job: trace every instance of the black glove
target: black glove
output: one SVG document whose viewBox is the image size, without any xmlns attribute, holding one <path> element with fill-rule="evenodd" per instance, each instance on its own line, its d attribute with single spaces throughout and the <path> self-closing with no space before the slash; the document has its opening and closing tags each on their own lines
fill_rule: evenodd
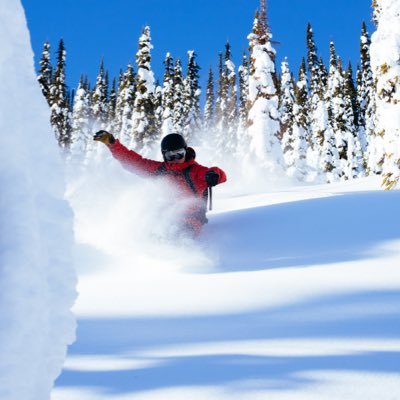
<svg viewBox="0 0 400 400">
<path fill-rule="evenodd" d="M 207 186 L 211 187 L 217 185 L 219 181 L 219 174 L 212 170 L 208 171 L 207 171 L 205 175 L 205 179 L 207 184 Z"/>
<path fill-rule="evenodd" d="M 115 139 L 113 135 L 110 133 L 104 130 L 97 131 L 93 138 L 95 141 L 99 141 L 107 145 L 116 143 L 115 142 Z"/>
</svg>

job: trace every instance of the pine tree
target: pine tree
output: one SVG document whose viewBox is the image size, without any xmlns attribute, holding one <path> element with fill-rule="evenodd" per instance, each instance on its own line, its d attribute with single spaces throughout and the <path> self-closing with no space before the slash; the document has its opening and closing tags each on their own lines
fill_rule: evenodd
<svg viewBox="0 0 400 400">
<path fill-rule="evenodd" d="M 221 137 L 226 131 L 228 122 L 226 113 L 227 105 L 227 93 L 228 91 L 226 73 L 226 69 L 224 66 L 222 53 L 219 53 L 218 76 L 217 88 L 216 105 L 216 121 L 215 119 L 216 127 L 215 131 L 216 135 L 215 139 L 216 147 L 218 148 L 223 139 Z"/>
<path fill-rule="evenodd" d="M 322 93 L 324 89 L 326 89 L 327 86 L 329 73 L 327 69 L 324 64 L 322 57 L 320 57 L 319 62 L 319 81 L 317 85 L 317 93 Z"/>
<path fill-rule="evenodd" d="M 204 111 L 204 128 L 208 133 L 214 129 L 215 125 L 215 103 L 214 82 L 214 78 L 212 68 L 210 67 L 208 76 L 206 94 L 205 104 Z"/>
<path fill-rule="evenodd" d="M 237 98 L 237 91 L 235 66 L 231 59 L 230 43 L 228 41 L 225 46 L 225 51 L 224 60 L 222 63 L 222 54 L 220 60 L 219 72 L 218 93 L 219 98 L 218 105 L 218 117 L 216 129 L 215 146 L 218 154 L 221 158 L 226 154 L 234 154 L 237 149 L 237 131 L 238 121 Z"/>
<path fill-rule="evenodd" d="M 286 138 L 287 139 L 292 135 L 293 121 L 294 91 L 294 87 L 292 74 L 289 68 L 289 63 L 286 57 L 281 64 L 281 72 L 282 74 L 280 87 L 279 106 L 279 113 L 281 120 L 281 124 L 282 146 L 284 142 L 288 144 Z M 283 146 L 284 152 L 285 154 L 285 146 Z M 285 134 L 289 131 L 289 135 Z M 284 141 L 285 135 L 286 139 Z"/>
<path fill-rule="evenodd" d="M 49 102 L 51 110 L 51 124 L 55 132 L 56 138 L 61 148 L 68 150 L 71 141 L 70 132 L 71 128 L 69 118 L 69 106 L 67 98 L 67 89 L 65 76 L 66 58 L 66 52 L 63 40 L 61 38 L 57 53 L 57 63 L 50 89 Z"/>
<path fill-rule="evenodd" d="M 174 84 L 173 89 L 174 97 L 173 120 L 173 128 L 174 132 L 178 133 L 182 133 L 183 128 L 184 124 L 183 113 L 183 99 L 184 85 L 182 71 L 182 66 L 179 58 L 175 60 L 174 71 L 174 80 L 173 78 Z"/>
<path fill-rule="evenodd" d="M 247 56 L 246 54 L 243 54 L 242 63 L 238 70 L 239 80 L 239 118 L 241 126 L 245 126 L 248 119 L 249 104 L 248 103 L 249 81 L 249 68 Z"/>
<path fill-rule="evenodd" d="M 320 165 L 325 175 L 326 182 L 331 183 L 339 180 L 341 175 L 339 159 L 339 155 L 336 144 L 335 135 L 332 128 L 327 124 L 324 133 L 324 137 L 321 154 L 320 161 Z"/>
<path fill-rule="evenodd" d="M 308 23 L 307 28 L 306 34 L 307 56 L 307 60 L 308 68 L 310 76 L 310 89 L 312 95 L 318 91 L 319 86 L 319 82 L 321 78 L 320 73 L 320 62 L 318 58 L 317 52 L 317 48 L 314 39 L 314 34 L 310 23 Z"/>
<path fill-rule="evenodd" d="M 358 120 L 359 110 L 355 85 L 353 80 L 351 63 L 349 63 L 347 71 L 343 71 L 344 85 L 344 90 L 343 94 L 344 98 L 344 120 L 347 142 L 347 162 L 344 170 L 344 174 L 348 179 L 352 179 L 362 177 L 364 174 L 363 159 L 363 154 L 361 142 L 359 135 L 359 131 Z"/>
<path fill-rule="evenodd" d="M 279 110 L 281 125 L 282 146 L 285 163 L 287 168 L 293 167 L 294 153 L 293 141 L 294 143 L 293 131 L 294 117 L 293 113 L 295 97 L 293 79 L 289 68 L 289 64 L 286 57 L 281 64 L 281 72 L 280 97 L 280 103 Z"/>
<path fill-rule="evenodd" d="M 162 128 L 161 126 L 162 137 L 174 132 L 173 118 L 174 114 L 174 68 L 173 59 L 170 53 L 167 53 L 164 62 L 165 69 L 164 76 L 162 92 L 162 107 L 163 111 L 162 120 Z"/>
<path fill-rule="evenodd" d="M 91 150 L 90 144 L 92 140 L 92 134 L 89 122 L 90 108 L 90 95 L 85 86 L 83 77 L 81 77 L 74 99 L 71 126 L 71 135 L 70 158 L 73 162 L 82 162 Z"/>
<path fill-rule="evenodd" d="M 249 108 L 249 102 L 248 98 L 249 90 L 249 68 L 247 55 L 244 52 L 242 59 L 242 63 L 238 70 L 239 86 L 239 115 L 237 136 L 238 140 L 238 147 L 237 152 L 240 158 L 244 158 L 243 157 L 249 147 L 248 136 L 246 132 L 247 128 Z"/>
<path fill-rule="evenodd" d="M 199 131 L 201 127 L 201 122 L 200 99 L 201 92 L 199 84 L 199 72 L 200 68 L 197 63 L 196 58 L 196 53 L 193 51 L 188 51 L 188 66 L 186 78 L 184 79 L 183 108 L 183 116 L 184 120 L 183 131 L 183 136 L 190 141 Z"/>
<path fill-rule="evenodd" d="M 375 127 L 375 117 L 376 111 L 374 79 L 370 59 L 370 48 L 371 42 L 369 34 L 368 34 L 365 22 L 363 22 L 362 26 L 360 42 L 360 55 L 361 65 L 360 76 L 358 84 L 358 100 L 360 107 L 359 119 L 360 131 L 360 135 L 365 134 L 366 149 L 364 148 L 365 155 L 366 173 L 371 174 L 381 173 L 381 169 L 382 165 L 379 162 L 383 155 L 377 155 L 376 150 L 381 146 L 376 146 L 376 142 L 380 142 L 382 138 L 376 136 Z"/>
<path fill-rule="evenodd" d="M 50 51 L 50 46 L 49 42 L 45 42 L 43 48 L 42 57 L 41 55 L 39 74 L 37 78 L 41 89 L 43 94 L 47 102 L 50 106 L 50 89 L 52 82 L 52 69 Z"/>
<path fill-rule="evenodd" d="M 151 43 L 150 29 L 147 25 L 143 30 L 139 42 L 139 48 L 136 57 L 137 66 L 136 87 L 136 92 L 134 104 L 134 110 L 132 115 L 133 125 L 133 133 L 131 146 L 141 150 L 146 154 L 150 152 L 154 144 L 159 139 L 159 134 L 157 127 L 155 113 L 155 94 L 154 75 L 151 66 L 151 50 L 153 47 Z"/>
<path fill-rule="evenodd" d="M 345 82 L 346 93 L 350 99 L 351 107 L 354 117 L 354 126 L 358 132 L 359 127 L 360 111 L 360 107 L 358 102 L 357 91 L 356 85 L 353 78 L 353 70 L 351 62 L 348 63 L 347 71 L 342 71 L 344 72 Z"/>
<path fill-rule="evenodd" d="M 310 76 L 310 134 L 308 138 L 308 147 L 307 162 L 313 172 L 309 174 L 309 180 L 318 179 L 319 175 L 325 171 L 325 166 L 321 171 L 319 166 L 324 165 L 324 161 L 319 158 L 324 156 L 322 147 L 325 139 L 325 132 L 328 128 L 328 119 L 327 121 L 328 106 L 326 100 L 326 93 L 328 77 L 328 73 L 321 58 L 318 58 L 317 49 L 314 39 L 314 34 L 310 22 L 307 27 L 306 41 L 307 47 L 307 63 Z"/>
<path fill-rule="evenodd" d="M 108 79 L 107 75 L 104 70 L 104 63 L 102 59 L 101 61 L 99 71 L 94 88 L 92 94 L 91 105 L 93 121 L 93 130 L 96 131 L 100 129 L 104 129 L 106 127 L 108 112 Z"/>
<path fill-rule="evenodd" d="M 400 6 L 399 2 L 386 0 L 374 0 L 373 4 L 375 20 L 377 25 L 377 29 L 372 38 L 371 49 L 371 64 L 375 79 L 376 95 L 376 130 L 377 134 L 382 140 L 382 146 L 379 142 L 375 142 L 376 150 L 378 155 L 382 154 L 382 159 L 378 162 L 382 164 L 383 184 L 386 190 L 394 187 L 398 184 L 400 177 L 400 69 L 399 61 L 400 43 L 398 39 L 400 36 Z"/>
<path fill-rule="evenodd" d="M 360 142 L 362 155 L 362 167 L 364 174 L 368 174 L 368 162 L 367 164 L 368 156 L 368 143 L 366 131 L 365 116 L 365 106 L 364 97 L 361 92 L 363 84 L 362 83 L 362 72 L 359 66 L 357 66 L 356 75 L 356 95 L 358 110 L 358 134 Z"/>
<path fill-rule="evenodd" d="M 249 117 L 249 64 L 246 53 L 243 53 L 242 61 L 242 65 L 238 68 L 239 84 L 239 115 L 237 135 L 238 141 L 238 147 L 236 151 L 239 158 L 242 159 L 245 155 L 247 151 L 249 138 L 247 134 L 247 125 Z"/>
<path fill-rule="evenodd" d="M 163 117 L 163 105 L 162 88 L 160 85 L 158 80 L 157 79 L 155 86 L 154 104 L 155 112 L 155 129 L 157 133 L 158 136 L 161 136 L 162 131 Z"/>
<path fill-rule="evenodd" d="M 130 63 L 122 76 L 122 80 L 119 86 L 116 107 L 116 114 L 115 133 L 122 143 L 129 146 L 132 139 L 132 116 L 135 98 L 136 89 L 135 84 L 135 76 L 133 67 Z"/>
<path fill-rule="evenodd" d="M 330 62 L 328 83 L 329 117 L 329 121 L 334 133 L 336 140 L 336 146 L 339 157 L 338 163 L 336 165 L 340 178 L 346 179 L 347 177 L 345 173 L 347 163 L 348 137 L 348 125 L 346 120 L 344 94 L 344 81 L 341 63 L 340 59 L 338 59 L 333 41 L 330 41 Z"/>
<path fill-rule="evenodd" d="M 225 55 L 225 65 L 226 87 L 227 91 L 226 96 L 226 108 L 225 112 L 227 123 L 226 138 L 222 144 L 222 148 L 230 154 L 234 154 L 237 150 L 238 140 L 237 136 L 238 122 L 238 104 L 237 106 L 238 99 L 236 79 L 237 81 L 235 66 L 231 59 L 231 48 L 229 43 L 227 41 Z"/>
<path fill-rule="evenodd" d="M 122 98 L 121 93 L 123 89 L 124 81 L 124 74 L 122 70 L 120 69 L 118 80 L 118 87 L 116 95 L 116 99 L 115 114 L 114 118 L 112 122 L 113 129 L 113 133 L 116 137 L 120 137 L 120 135 L 122 124 L 122 116 L 123 102 Z"/>
<path fill-rule="evenodd" d="M 108 106 L 107 121 L 107 130 L 113 132 L 115 131 L 115 127 L 114 124 L 116 116 L 117 91 L 116 84 L 116 80 L 114 77 L 113 80 L 109 96 Z"/>
<path fill-rule="evenodd" d="M 308 138 L 309 136 L 309 109 L 308 88 L 308 84 L 305 59 L 303 58 L 299 71 L 298 80 L 295 86 L 295 96 L 293 108 L 293 140 L 291 145 L 293 149 L 293 157 L 287 171 L 288 175 L 292 176 L 301 181 L 307 180 L 309 171 L 307 164 Z"/>
<path fill-rule="evenodd" d="M 370 62 L 370 38 L 368 33 L 365 22 L 363 21 L 362 25 L 360 41 L 360 54 L 361 66 L 357 89 L 358 93 L 358 100 L 360 109 L 359 116 L 359 124 L 365 131 L 366 125 L 366 112 L 372 93 L 369 92 L 373 89 L 373 79 L 371 67 Z"/>
<path fill-rule="evenodd" d="M 248 132 L 250 139 L 250 146 L 249 153 L 270 170 L 274 170 L 284 165 L 281 146 L 278 137 L 280 130 L 280 125 L 278 107 L 278 98 L 277 93 L 275 65 L 275 51 L 272 46 L 271 41 L 272 35 L 268 27 L 265 2 L 261 0 L 261 12 L 256 14 L 253 26 L 253 31 L 248 37 L 250 44 L 250 64 L 249 87 L 249 96 L 250 108 L 248 118 Z"/>
</svg>

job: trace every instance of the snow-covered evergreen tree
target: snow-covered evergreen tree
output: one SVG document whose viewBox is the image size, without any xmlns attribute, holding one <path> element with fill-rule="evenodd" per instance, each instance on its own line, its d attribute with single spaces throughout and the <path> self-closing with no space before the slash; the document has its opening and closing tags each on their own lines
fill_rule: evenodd
<svg viewBox="0 0 400 400">
<path fill-rule="evenodd" d="M 129 146 L 132 139 L 132 115 L 135 98 L 135 76 L 133 66 L 129 64 L 123 75 L 122 80 L 119 87 L 116 105 L 116 111 L 115 134 L 121 141 L 124 144 Z"/>
<path fill-rule="evenodd" d="M 328 118 L 326 118 L 325 124 L 326 128 L 324 131 L 324 138 L 321 151 L 320 164 L 321 169 L 324 173 L 326 182 L 330 183 L 340 180 L 341 172 L 339 158 L 339 154 L 337 148 L 334 131 L 328 122 Z M 325 116 L 327 117 L 327 113 Z"/>
<path fill-rule="evenodd" d="M 307 63 L 310 76 L 310 87 L 311 95 L 318 91 L 320 76 L 319 60 L 318 58 L 317 49 L 314 38 L 314 34 L 310 23 L 308 23 L 306 33 L 307 57 Z"/>
<path fill-rule="evenodd" d="M 94 88 L 93 89 L 91 101 L 91 112 L 93 120 L 93 130 L 96 131 L 100 129 L 104 129 L 106 127 L 108 112 L 108 85 L 104 68 L 104 63 L 102 59 L 101 61 L 99 71 Z"/>
<path fill-rule="evenodd" d="M 179 58 L 175 60 L 173 83 L 174 82 L 173 90 L 174 96 L 173 119 L 173 131 L 177 133 L 182 133 L 183 127 L 184 126 L 183 111 L 184 103 L 183 105 L 184 82 L 182 72 L 182 68 L 181 61 Z"/>
<path fill-rule="evenodd" d="M 353 75 L 353 67 L 350 61 L 348 64 L 347 71 L 343 70 L 344 75 L 345 79 L 345 86 L 347 95 L 349 96 L 354 117 L 354 124 L 357 131 L 359 128 L 360 109 L 358 101 L 357 90 Z"/>
<path fill-rule="evenodd" d="M 162 91 L 162 110 L 163 108 L 162 123 L 161 129 L 162 137 L 174 132 L 173 118 L 174 112 L 174 68 L 173 59 L 170 53 L 167 53 L 164 62 L 165 69 L 164 76 Z"/>
<path fill-rule="evenodd" d="M 364 97 L 361 93 L 362 87 L 362 73 L 361 68 L 357 64 L 355 85 L 357 106 L 358 108 L 358 131 L 360 139 L 362 145 L 363 157 L 363 166 L 366 171 L 367 166 L 366 162 L 367 150 L 367 139 L 365 127 L 365 102 Z"/>
<path fill-rule="evenodd" d="M 70 135 L 69 106 L 67 98 L 67 90 L 65 73 L 66 61 L 66 52 L 63 40 L 61 38 L 57 53 L 57 62 L 52 83 L 50 89 L 49 102 L 51 110 L 51 124 L 55 132 L 56 138 L 61 148 L 68 151 L 71 139 Z"/>
<path fill-rule="evenodd" d="M 375 99 L 375 91 L 373 75 L 370 60 L 370 47 L 371 41 L 365 23 L 363 21 L 360 40 L 360 60 L 361 64 L 357 82 L 357 92 L 359 108 L 359 132 L 362 148 L 364 155 L 364 166 L 366 170 L 366 174 L 373 174 L 381 172 L 381 168 L 376 161 L 378 157 L 375 151 L 377 148 L 374 142 L 382 139 L 376 138 L 375 125 L 375 116 L 376 112 Z"/>
<path fill-rule="evenodd" d="M 107 122 L 106 126 L 108 131 L 114 132 L 115 130 L 114 123 L 116 116 L 116 109 L 117 95 L 116 80 L 114 77 L 112 84 L 109 96 L 107 118 Z"/>
<path fill-rule="evenodd" d="M 221 158 L 226 154 L 234 154 L 237 149 L 237 132 L 238 120 L 237 97 L 236 75 L 235 66 L 231 59 L 231 49 L 228 41 L 225 46 L 225 52 L 224 59 L 220 58 L 218 89 L 218 103 L 215 145 L 218 154 Z"/>
<path fill-rule="evenodd" d="M 213 130 L 215 126 L 215 103 L 214 82 L 214 78 L 212 68 L 210 68 L 208 76 L 206 92 L 206 96 L 204 110 L 204 128 L 207 134 L 207 137 L 209 137 L 209 132 Z"/>
<path fill-rule="evenodd" d="M 52 68 L 50 52 L 50 43 L 45 41 L 43 48 L 41 59 L 39 64 L 40 66 L 39 70 L 39 74 L 37 78 L 42 92 L 48 103 L 50 106 L 50 89 L 52 82 Z"/>
<path fill-rule="evenodd" d="M 308 140 L 309 134 L 309 109 L 308 84 L 305 59 L 303 58 L 299 71 L 298 80 L 295 86 L 295 96 L 293 108 L 293 120 L 292 135 L 293 139 L 291 143 L 293 150 L 291 159 L 286 156 L 286 161 L 288 166 L 287 170 L 287 174 L 301 181 L 307 180 L 308 178 L 309 169 L 307 163 Z"/>
<path fill-rule="evenodd" d="M 224 140 L 224 136 L 227 129 L 228 123 L 227 115 L 226 111 L 227 107 L 227 97 L 228 89 L 227 84 L 226 69 L 224 65 L 222 52 L 219 54 L 218 75 L 217 87 L 216 104 L 216 116 L 215 121 L 216 125 L 214 142 L 217 149 L 221 149 L 221 144 Z"/>
<path fill-rule="evenodd" d="M 307 174 L 307 166 L 306 162 L 307 148 L 307 139 L 308 119 L 307 115 L 308 91 L 308 86 L 305 62 L 303 58 L 299 73 L 299 79 L 295 88 L 287 59 L 282 62 L 281 88 L 280 86 L 280 109 L 282 133 L 282 145 L 287 174 L 301 181 L 305 181 Z"/>
<path fill-rule="evenodd" d="M 314 35 L 310 22 L 307 27 L 307 33 L 306 37 L 307 47 L 307 62 L 310 78 L 310 130 L 310 134 L 308 138 L 308 143 L 307 162 L 313 172 L 309 174 L 309 180 L 318 179 L 319 174 L 325 170 L 320 171 L 320 166 L 325 164 L 320 158 L 323 151 L 322 147 L 325 139 L 325 132 L 328 128 L 327 124 L 328 122 L 327 116 L 328 110 L 328 106 L 326 102 L 326 95 L 328 75 L 322 59 L 318 59 L 317 48 L 314 39 Z"/>
<path fill-rule="evenodd" d="M 226 115 L 227 125 L 227 129 L 225 133 L 225 139 L 222 145 L 226 152 L 233 155 L 237 150 L 238 140 L 237 136 L 238 122 L 238 102 L 236 69 L 231 56 L 231 46 L 227 41 L 225 55 L 225 67 L 226 87 L 227 91 L 226 96 L 226 108 L 224 111 Z"/>
<path fill-rule="evenodd" d="M 290 71 L 289 67 L 289 63 L 286 57 L 281 64 L 281 82 L 280 86 L 279 107 L 279 113 L 281 120 L 281 124 L 282 144 L 284 155 L 286 154 L 285 148 L 289 148 L 291 142 L 293 123 L 293 118 L 294 92 L 294 86 L 292 73 Z"/>
<path fill-rule="evenodd" d="M 244 52 L 242 59 L 242 63 L 238 70 L 239 84 L 239 117 L 240 125 L 245 126 L 247 122 L 248 118 L 249 104 L 248 105 L 249 83 L 249 67 L 247 55 Z"/>
<path fill-rule="evenodd" d="M 247 55 L 244 53 L 242 57 L 242 63 L 238 70 L 239 90 L 239 103 L 238 128 L 237 133 L 238 143 L 237 152 L 240 158 L 243 158 L 247 151 L 249 147 L 249 138 L 247 134 L 247 129 L 249 106 L 248 96 L 249 94 L 249 68 Z"/>
<path fill-rule="evenodd" d="M 295 98 L 293 78 L 286 57 L 281 64 L 280 100 L 279 110 L 281 125 L 282 144 L 283 152 L 286 168 L 292 167 L 294 158 L 294 149 L 293 144 L 294 140 L 293 133 L 294 116 L 293 113 Z"/>
<path fill-rule="evenodd" d="M 201 122 L 200 99 L 201 92 L 199 84 L 199 72 L 200 68 L 197 63 L 196 58 L 196 53 L 193 51 L 188 51 L 188 64 L 186 76 L 184 80 L 183 106 L 183 114 L 184 122 L 182 135 L 189 141 L 194 138 L 201 128 Z"/>
<path fill-rule="evenodd" d="M 116 97 L 115 114 L 113 121 L 112 120 L 113 132 L 114 136 L 120 138 L 120 134 L 122 126 L 122 119 L 123 99 L 121 95 L 122 89 L 123 91 L 124 79 L 124 74 L 121 68 L 119 72 L 118 83 L 118 88 L 116 93 Z"/>
<path fill-rule="evenodd" d="M 344 122 L 347 138 L 347 161 L 344 168 L 344 176 L 349 179 L 358 178 L 364 176 L 363 156 L 363 152 L 361 143 L 360 132 L 358 125 L 358 119 L 359 111 L 355 86 L 352 74 L 352 68 L 350 62 L 347 71 L 343 71 L 344 85 L 344 90 L 343 94 L 344 102 Z"/>
<path fill-rule="evenodd" d="M 90 94 L 85 86 L 83 77 L 81 77 L 74 99 L 71 126 L 71 135 L 70 158 L 73 162 L 82 162 L 91 150 L 90 144 L 92 141 L 92 133 L 89 120 L 90 110 Z"/>
<path fill-rule="evenodd" d="M 278 107 L 278 99 L 276 82 L 275 59 L 275 51 L 272 46 L 271 41 L 272 35 L 267 24 L 267 20 L 265 2 L 261 0 L 261 13 L 257 12 L 254 21 L 252 33 L 248 36 L 250 47 L 249 101 L 250 107 L 248 118 L 248 133 L 250 141 L 250 145 L 249 154 L 260 161 L 264 166 L 271 170 L 283 168 L 284 164 L 281 146 L 278 136 L 280 132 L 280 125 Z"/>
<path fill-rule="evenodd" d="M 150 29 L 147 25 L 143 30 L 139 42 L 139 48 L 136 57 L 137 66 L 136 85 L 136 92 L 134 104 L 134 110 L 132 116 L 133 125 L 131 147 L 141 149 L 144 154 L 151 152 L 153 145 L 159 139 L 159 135 L 155 118 L 155 92 L 154 75 L 151 66 L 151 49 L 154 47 L 151 43 Z"/>
<path fill-rule="evenodd" d="M 160 85 L 158 80 L 157 79 L 155 86 L 154 104 L 155 112 L 155 129 L 159 138 L 162 136 L 163 113 L 163 103 L 162 92 L 162 88 Z"/>
<path fill-rule="evenodd" d="M 393 0 L 374 0 L 373 4 L 375 20 L 377 25 L 377 29 L 372 36 L 371 41 L 371 64 L 374 76 L 376 88 L 376 131 L 378 136 L 382 138 L 382 149 L 379 142 L 375 143 L 377 154 L 382 154 L 382 159 L 378 162 L 382 163 L 383 185 L 387 190 L 396 186 L 400 178 L 400 64 L 399 60 L 400 48 L 400 2 Z"/>
<path fill-rule="evenodd" d="M 347 161 L 348 139 L 348 122 L 346 118 L 344 95 L 344 81 L 341 63 L 338 59 L 333 41 L 330 41 L 330 62 L 328 83 L 329 121 L 334 133 L 336 140 L 336 146 L 339 157 L 338 163 L 336 165 L 340 178 L 346 179 L 348 178 L 345 174 Z"/>
</svg>

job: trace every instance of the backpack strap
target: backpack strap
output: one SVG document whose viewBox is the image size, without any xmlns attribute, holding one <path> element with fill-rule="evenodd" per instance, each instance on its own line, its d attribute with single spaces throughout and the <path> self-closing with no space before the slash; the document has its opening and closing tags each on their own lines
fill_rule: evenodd
<svg viewBox="0 0 400 400">
<path fill-rule="evenodd" d="M 192 179 L 190 175 L 190 171 L 192 167 L 192 165 L 190 165 L 181 171 L 179 172 L 174 172 L 168 171 L 164 162 L 160 166 L 154 173 L 155 176 L 161 176 L 170 175 L 177 176 L 183 174 L 185 181 L 195 195 L 197 197 L 198 197 L 198 193 L 196 189 Z"/>
<path fill-rule="evenodd" d="M 190 171 L 192 167 L 192 165 L 191 165 L 186 168 L 182 170 L 182 172 L 184 176 L 186 182 L 196 196 L 198 196 L 198 193 L 195 187 L 192 179 L 190 175 Z"/>
<path fill-rule="evenodd" d="M 194 214 L 192 216 L 197 219 L 203 224 L 208 222 L 208 220 L 206 216 L 208 197 L 208 193 L 207 189 L 203 192 L 201 196 L 199 196 L 198 192 L 195 187 L 192 179 L 190 175 L 190 171 L 192 167 L 192 165 L 191 165 L 186 168 L 182 170 L 182 172 L 184 176 L 186 182 L 193 192 L 196 197 L 201 197 L 204 203 L 204 206 L 203 206 Z"/>
</svg>

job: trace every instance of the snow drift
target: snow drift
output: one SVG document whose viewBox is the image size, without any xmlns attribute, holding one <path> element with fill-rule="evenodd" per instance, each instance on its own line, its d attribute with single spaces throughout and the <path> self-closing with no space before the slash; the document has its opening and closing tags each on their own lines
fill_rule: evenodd
<svg viewBox="0 0 400 400">
<path fill-rule="evenodd" d="M 63 198 L 64 190 L 62 162 L 49 122 L 49 111 L 36 80 L 30 40 L 23 10 L 19 0 L 11 0 L 0 11 L 0 77 L 2 88 L 0 99 L 0 174 L 1 198 L 0 205 L 1 219 L 0 314 L 1 319 L 0 342 L 0 399 L 5 400 L 29 400 L 48 399 L 54 381 L 60 372 L 66 353 L 66 346 L 74 340 L 75 322 L 70 310 L 76 297 L 75 287 L 76 279 L 72 266 L 70 255 L 73 241 L 72 213 L 67 203 Z"/>
</svg>

